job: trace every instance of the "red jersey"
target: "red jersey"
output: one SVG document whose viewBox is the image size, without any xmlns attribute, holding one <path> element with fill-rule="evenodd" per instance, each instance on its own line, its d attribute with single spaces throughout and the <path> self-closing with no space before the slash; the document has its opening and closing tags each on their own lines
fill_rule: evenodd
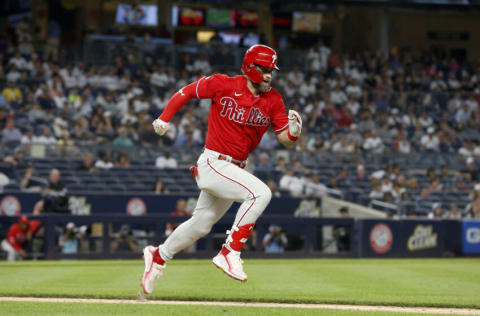
<svg viewBox="0 0 480 316">
<path fill-rule="evenodd" d="M 276 135 L 288 128 L 288 119 L 285 106 L 279 92 L 272 88 L 267 92 L 261 93 L 256 98 L 247 87 L 247 78 L 243 76 L 230 77 L 222 74 L 217 74 L 201 78 L 195 83 L 196 98 L 208 98 L 212 99 L 209 117 L 205 148 L 228 155 L 238 160 L 245 160 L 248 156 L 258 145 L 264 133 L 271 125 Z"/>
<path fill-rule="evenodd" d="M 27 234 L 29 231 L 32 235 L 37 230 L 41 223 L 41 222 L 37 220 L 33 220 L 32 222 L 31 220 L 29 225 L 25 231 L 20 230 L 19 225 L 16 223 L 11 226 L 8 232 L 6 239 L 9 244 L 16 250 L 21 250 L 24 243 L 27 239 Z"/>
<path fill-rule="evenodd" d="M 15 222 L 10 228 L 6 239 L 15 250 L 21 250 L 22 248 L 23 243 L 26 241 L 27 237 L 28 229 L 25 231 L 20 230 L 19 226 Z"/>
</svg>

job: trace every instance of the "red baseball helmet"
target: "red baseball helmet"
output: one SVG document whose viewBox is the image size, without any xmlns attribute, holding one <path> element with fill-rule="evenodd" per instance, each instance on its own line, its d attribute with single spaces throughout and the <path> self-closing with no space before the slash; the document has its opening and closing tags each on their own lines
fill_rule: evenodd
<svg viewBox="0 0 480 316">
<path fill-rule="evenodd" d="M 23 215 L 19 217 L 18 220 L 18 224 L 24 223 L 28 225 L 29 225 L 30 221 L 29 223 L 29 219 L 28 216 L 24 215 Z"/>
<path fill-rule="evenodd" d="M 263 75 L 255 68 L 255 64 L 271 68 L 278 70 L 277 63 L 278 59 L 275 50 L 267 46 L 263 45 L 254 45 L 249 48 L 246 52 L 243 61 L 242 65 L 242 69 L 244 73 L 252 82 L 257 83 L 261 83 L 263 80 Z"/>
</svg>

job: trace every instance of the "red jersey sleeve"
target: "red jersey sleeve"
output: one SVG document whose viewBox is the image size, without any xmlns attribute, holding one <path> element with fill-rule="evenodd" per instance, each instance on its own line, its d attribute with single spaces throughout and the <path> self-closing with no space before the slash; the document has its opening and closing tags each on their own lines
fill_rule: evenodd
<svg viewBox="0 0 480 316">
<path fill-rule="evenodd" d="M 286 108 L 282 99 L 280 95 L 279 95 L 275 98 L 275 102 L 272 109 L 272 115 L 271 113 L 272 120 L 271 124 L 272 128 L 277 135 L 288 128 L 288 117 L 286 113 Z"/>
<path fill-rule="evenodd" d="M 221 92 L 225 84 L 226 75 L 216 74 L 208 77 L 203 76 L 196 81 L 182 88 L 176 93 L 172 97 L 167 104 L 163 112 L 159 117 L 162 121 L 169 122 L 174 115 L 190 100 L 196 98 L 204 99 L 205 98 L 212 98 L 217 92 Z"/>
<path fill-rule="evenodd" d="M 227 83 L 226 83 L 228 76 L 221 74 L 215 74 L 210 76 L 201 78 L 197 81 L 196 88 L 196 98 L 202 99 L 206 99 L 214 97 L 217 93 L 221 93 L 224 89 Z"/>
<path fill-rule="evenodd" d="M 22 249 L 22 245 L 18 243 L 16 238 L 17 234 L 21 232 L 17 224 L 15 224 L 10 227 L 6 240 L 7 238 L 7 241 L 14 249 L 18 251 Z"/>
</svg>

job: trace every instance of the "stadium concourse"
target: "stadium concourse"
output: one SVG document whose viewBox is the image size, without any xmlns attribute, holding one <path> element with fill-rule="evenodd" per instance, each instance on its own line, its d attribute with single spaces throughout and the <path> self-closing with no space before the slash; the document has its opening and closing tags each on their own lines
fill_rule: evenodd
<svg viewBox="0 0 480 316">
<path fill-rule="evenodd" d="M 478 178 L 480 155 L 479 131 L 480 65 L 460 62 L 441 52 L 414 52 L 404 55 L 376 53 L 337 54 L 322 44 L 300 53 L 304 62 L 282 69 L 282 54 L 278 53 L 280 71 L 274 74 L 273 86 L 285 96 L 285 103 L 303 115 L 305 135 L 290 153 L 279 150 L 274 134 L 270 131 L 262 140 L 259 150 L 250 157 L 248 168 L 262 179 L 268 182 L 275 196 L 320 196 L 334 192 L 344 199 L 384 210 L 391 215 L 457 218 L 480 218 L 480 182 Z M 239 73 L 216 63 L 226 48 L 221 45 L 209 48 L 209 54 L 197 56 L 182 52 L 175 63 L 170 63 L 153 49 L 144 60 L 133 54 L 116 53 L 111 64 L 95 64 L 82 59 L 63 57 L 61 63 L 47 59 L 26 40 L 16 47 L 7 37 L 0 38 L 0 69 L 1 91 L 0 101 L 1 161 L 3 192 L 38 191 L 46 184 L 50 171 L 55 168 L 60 170 L 60 178 L 70 193 L 91 190 L 97 192 L 147 192 L 163 194 L 176 193 L 198 194 L 198 190 L 187 169 L 201 152 L 210 103 L 200 100 L 189 103 L 175 119 L 167 136 L 157 137 L 150 124 L 165 106 L 170 96 L 180 87 L 200 76 L 222 71 Z"/>
</svg>

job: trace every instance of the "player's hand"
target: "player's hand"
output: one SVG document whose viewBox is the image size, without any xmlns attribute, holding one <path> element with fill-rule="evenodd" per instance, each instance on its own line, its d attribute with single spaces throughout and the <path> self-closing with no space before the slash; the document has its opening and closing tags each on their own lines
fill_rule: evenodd
<svg viewBox="0 0 480 316">
<path fill-rule="evenodd" d="M 162 136 L 163 135 L 169 130 L 169 126 L 170 127 L 168 122 L 165 122 L 159 119 L 155 119 L 152 124 L 156 133 Z"/>
<path fill-rule="evenodd" d="M 289 124 L 289 134 L 295 137 L 299 137 L 301 133 L 302 127 L 302 120 L 300 115 L 294 110 L 289 110 L 288 114 Z"/>
</svg>

